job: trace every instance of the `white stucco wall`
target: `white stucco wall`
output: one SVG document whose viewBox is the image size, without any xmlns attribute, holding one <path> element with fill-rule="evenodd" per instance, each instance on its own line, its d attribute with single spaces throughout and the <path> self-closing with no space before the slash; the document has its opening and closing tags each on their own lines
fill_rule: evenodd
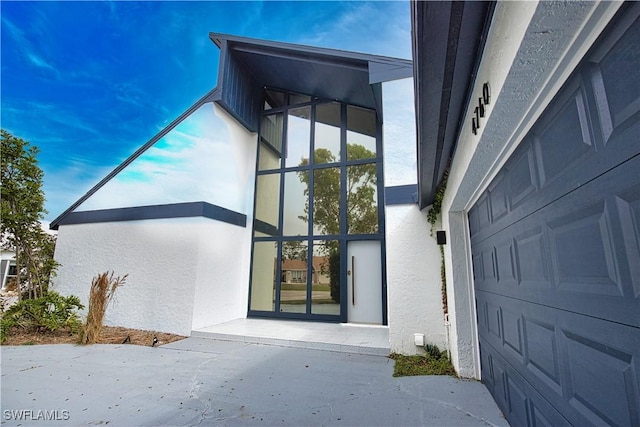
<svg viewBox="0 0 640 427">
<path fill-rule="evenodd" d="M 471 118 L 475 104 L 468 107 L 452 164 L 442 210 L 443 227 L 450 237 L 445 252 L 450 318 L 450 339 L 453 363 L 461 376 L 480 378 L 480 370 L 467 213 L 527 132 L 620 6 L 613 2 L 499 2 L 496 8 L 473 90 L 480 97 L 483 83 L 488 82 L 491 88 L 491 102 L 486 108 L 486 117 L 482 118 L 480 131 L 474 136 L 471 131 Z"/>
<path fill-rule="evenodd" d="M 387 275 L 387 310 L 391 351 L 406 354 L 416 354 L 425 352 L 414 344 L 414 333 L 425 334 L 425 342 L 438 345 L 440 349 L 445 349 L 446 343 L 444 316 L 441 299 L 440 254 L 435 238 L 430 235 L 430 225 L 426 218 L 427 209 L 420 211 L 417 204 L 385 206 L 386 271 Z M 409 78 L 383 83 L 383 113 L 384 179 L 385 187 L 417 184 L 417 154 L 413 78 Z"/>
<path fill-rule="evenodd" d="M 425 342 L 436 345 L 443 350 L 447 347 L 442 303 L 440 265 L 440 251 L 434 236 L 430 235 L 430 225 L 426 218 L 427 209 L 420 211 L 417 204 L 388 206 L 385 208 L 386 222 L 387 280 L 389 334 L 391 351 L 406 354 L 417 354 L 425 352 L 414 344 L 414 333 L 421 333 L 425 335 Z"/>
<path fill-rule="evenodd" d="M 248 277 L 251 235 L 249 227 L 245 228 L 213 221 L 209 221 L 206 226 L 201 228 L 197 266 L 196 285 L 193 306 L 193 318 L 191 328 L 193 330 L 239 318 L 245 318 L 247 311 Z"/>
<path fill-rule="evenodd" d="M 247 216 L 247 227 L 242 227 L 203 217 L 96 223 L 59 226 L 55 257 L 61 265 L 53 287 L 64 294 L 76 294 L 87 306 L 91 280 L 95 275 L 112 270 L 116 276 L 128 274 L 127 283 L 117 291 L 117 301 L 108 309 L 105 324 L 190 335 L 191 330 L 246 316 L 249 274 L 257 138 L 218 106 L 214 106 L 216 127 L 220 132 L 212 136 L 208 132 L 210 125 L 200 122 L 206 132 L 199 136 L 197 128 L 189 137 L 197 142 L 196 146 L 215 145 L 201 150 L 181 149 L 179 162 L 166 172 L 170 176 L 178 165 L 185 166 L 173 178 L 177 181 L 166 194 L 167 199 L 153 199 L 158 203 L 173 202 L 175 194 L 182 193 L 183 198 L 190 194 L 190 183 L 201 180 L 200 187 L 216 187 L 232 178 L 234 184 L 224 190 L 232 196 L 208 200 Z M 130 182 L 131 187 L 126 190 L 126 206 L 147 205 L 146 184 L 139 187 Z M 90 207 L 94 196 L 102 209 L 123 207 L 121 200 L 114 205 L 104 204 L 109 198 L 99 191 L 82 205 Z M 202 175 L 202 168 L 192 168 L 193 162 L 215 169 L 223 163 L 227 167 Z M 157 170 L 153 168 L 148 171 L 152 182 Z M 230 176 L 220 177 L 229 171 L 234 171 Z M 139 177 L 139 182 L 148 183 L 144 177 Z M 187 203 L 203 199 L 186 199 Z M 204 108 L 213 108 L 208 103 Z"/>
<path fill-rule="evenodd" d="M 128 275 L 126 284 L 116 291 L 116 299 L 106 312 L 105 324 L 189 335 L 192 329 L 246 316 L 246 299 L 243 305 L 244 270 L 248 269 L 247 260 L 248 245 L 239 242 L 246 242 L 249 232 L 245 228 L 205 218 L 179 218 L 60 226 L 55 259 L 62 264 L 54 281 L 54 289 L 66 295 L 71 294 L 79 296 L 87 308 L 91 279 L 98 274 L 107 271 L 114 271 L 116 276 Z"/>
</svg>

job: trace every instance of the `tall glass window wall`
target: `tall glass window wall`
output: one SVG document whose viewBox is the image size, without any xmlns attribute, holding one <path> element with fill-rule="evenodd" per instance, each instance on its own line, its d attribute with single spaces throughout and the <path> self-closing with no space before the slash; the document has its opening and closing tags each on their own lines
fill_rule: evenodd
<svg viewBox="0 0 640 427">
<path fill-rule="evenodd" d="M 344 285 L 346 272 L 341 269 L 341 253 L 346 253 L 346 243 L 351 239 L 383 239 L 382 187 L 381 128 L 373 110 L 333 101 L 323 101 L 304 95 L 266 89 L 258 152 L 249 314 L 337 321 L 345 318 L 345 309 L 340 299 L 346 299 Z"/>
</svg>

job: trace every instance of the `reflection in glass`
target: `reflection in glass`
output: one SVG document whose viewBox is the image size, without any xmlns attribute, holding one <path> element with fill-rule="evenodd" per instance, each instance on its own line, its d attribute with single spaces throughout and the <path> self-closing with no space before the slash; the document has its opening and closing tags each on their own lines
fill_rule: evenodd
<svg viewBox="0 0 640 427">
<path fill-rule="evenodd" d="M 309 102 L 311 101 L 311 97 L 307 95 L 303 95 L 294 93 L 290 93 L 290 100 L 289 105 L 295 105 Z"/>
<path fill-rule="evenodd" d="M 259 147 L 258 162 L 258 170 L 269 170 L 276 169 L 280 167 L 280 156 L 272 148 L 268 147 L 265 143 L 261 142 Z"/>
<path fill-rule="evenodd" d="M 281 107 L 286 105 L 286 94 L 282 92 L 274 90 L 267 89 L 265 92 L 265 99 L 264 110 L 269 110 L 275 108 Z"/>
<path fill-rule="evenodd" d="M 260 130 L 261 140 L 272 146 L 276 152 L 281 153 L 282 151 L 282 143 L 284 122 L 282 113 L 278 113 L 274 114 L 263 116 Z"/>
<path fill-rule="evenodd" d="M 275 305 L 274 294 L 275 296 L 277 243 L 275 242 L 255 242 L 254 247 L 252 263 L 252 273 L 251 288 L 250 309 L 262 311 L 275 311 Z"/>
<path fill-rule="evenodd" d="M 299 172 L 289 172 L 285 174 L 285 182 L 283 212 L 283 235 L 287 236 L 304 235 L 308 235 L 308 227 L 306 219 L 306 212 L 308 204 L 308 194 L 307 183 L 300 181 Z"/>
<path fill-rule="evenodd" d="M 376 118 L 373 110 L 352 106 L 347 106 L 347 160 L 367 159 L 376 157 Z"/>
<path fill-rule="evenodd" d="M 312 301 L 311 310 L 312 314 L 336 315 L 340 315 L 340 260 L 339 241 L 335 240 L 327 240 L 325 241 L 315 241 L 313 244 L 312 277 L 311 281 L 312 291 L 311 299 Z"/>
<path fill-rule="evenodd" d="M 331 163 L 340 161 L 340 130 L 341 120 L 340 116 L 341 104 L 334 102 L 326 104 L 320 104 L 316 106 L 314 142 L 315 148 L 314 161 L 317 163 Z"/>
<path fill-rule="evenodd" d="M 368 164 L 356 165 L 347 167 L 347 228 L 349 234 L 372 234 L 378 232 L 377 179 L 376 176 L 376 163 L 370 163 Z"/>
<path fill-rule="evenodd" d="M 284 241 L 282 244 L 282 252 L 280 292 L 280 311 L 292 313 L 306 313 L 307 290 L 308 274 L 308 243 L 305 241 Z"/>
<path fill-rule="evenodd" d="M 280 173 L 259 175 L 257 179 L 255 209 L 255 219 L 264 223 L 270 228 L 277 230 L 278 227 L 280 190 Z"/>
<path fill-rule="evenodd" d="M 308 159 L 310 146 L 310 131 L 311 125 L 310 121 L 311 107 L 305 107 L 290 109 L 288 113 L 288 118 L 286 167 L 298 167 L 303 161 L 303 159 Z"/>
<path fill-rule="evenodd" d="M 340 168 L 324 168 L 314 170 L 314 185 L 313 204 L 314 208 L 313 215 L 313 226 L 314 234 L 319 235 L 336 235 L 340 233 L 340 191 L 341 187 L 340 178 Z M 299 173 L 304 176 L 304 171 Z M 308 207 L 305 208 L 306 212 L 308 212 Z"/>
</svg>

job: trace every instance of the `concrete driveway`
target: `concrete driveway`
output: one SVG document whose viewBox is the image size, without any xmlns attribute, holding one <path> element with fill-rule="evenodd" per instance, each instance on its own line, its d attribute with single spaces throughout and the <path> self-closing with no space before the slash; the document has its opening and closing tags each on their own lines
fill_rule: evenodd
<svg viewBox="0 0 640 427">
<path fill-rule="evenodd" d="M 94 345 L 90 346 L 54 345 L 1 347 L 1 380 L 2 425 L 108 425 L 113 426 L 162 425 L 265 425 L 278 426 L 305 425 L 366 426 L 465 426 L 508 425 L 486 389 L 478 382 L 439 376 L 392 378 L 393 362 L 386 357 L 233 342 L 194 337 L 155 348 L 129 345 Z"/>
</svg>

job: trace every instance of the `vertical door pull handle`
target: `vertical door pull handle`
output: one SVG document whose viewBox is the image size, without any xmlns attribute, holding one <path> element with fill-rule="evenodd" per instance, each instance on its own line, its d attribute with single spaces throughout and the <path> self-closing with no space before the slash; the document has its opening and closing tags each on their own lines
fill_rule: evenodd
<svg viewBox="0 0 640 427">
<path fill-rule="evenodd" d="M 351 273 L 352 284 L 351 282 L 352 288 L 352 305 L 355 305 L 355 256 L 352 256 L 351 261 L 351 268 L 352 274 Z"/>
</svg>

